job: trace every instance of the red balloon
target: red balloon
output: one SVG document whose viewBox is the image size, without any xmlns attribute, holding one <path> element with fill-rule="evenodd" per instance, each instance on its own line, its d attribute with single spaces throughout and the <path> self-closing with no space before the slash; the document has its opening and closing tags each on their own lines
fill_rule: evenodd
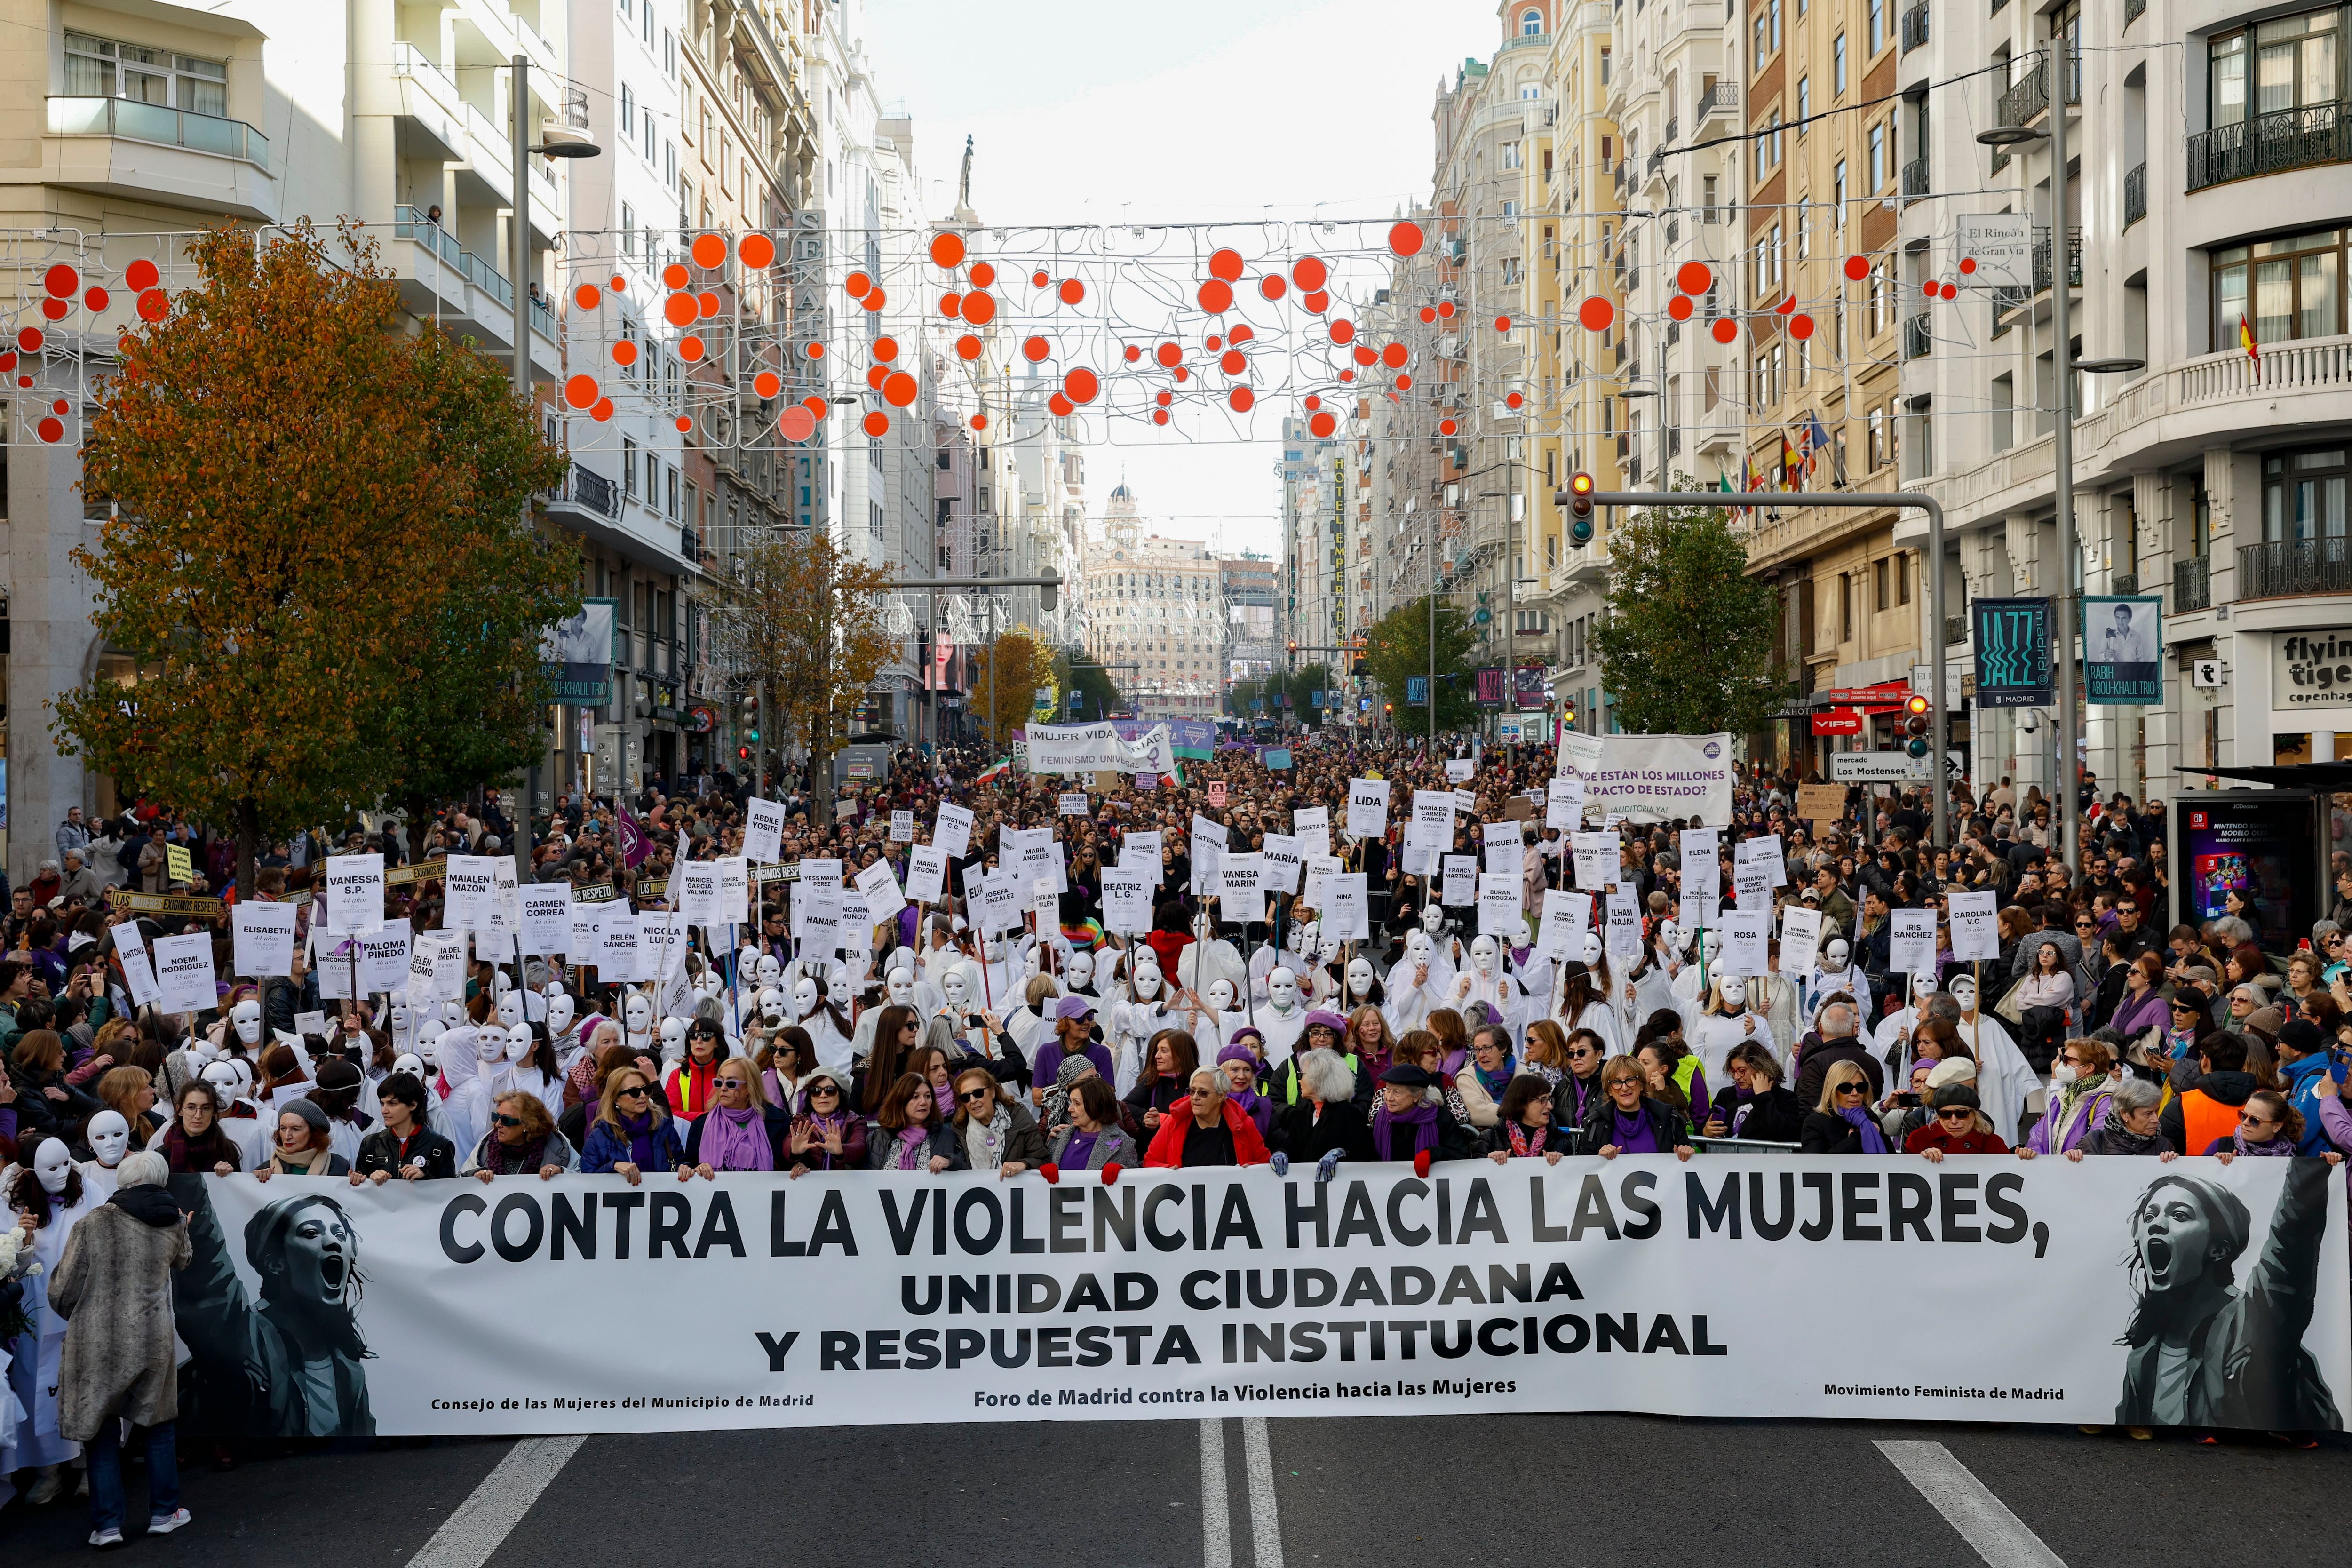
<svg viewBox="0 0 2352 1568">
<path fill-rule="evenodd" d="M 1244 264 L 1239 251 L 1225 247 L 1212 253 L 1208 262 L 1208 271 L 1212 277 L 1228 282 L 1236 281 L 1244 275 Z"/>
<path fill-rule="evenodd" d="M 1381 351 L 1380 358 L 1381 363 L 1390 368 L 1402 368 L 1408 361 L 1409 352 L 1403 343 L 1391 342 Z"/>
<path fill-rule="evenodd" d="M 955 344 L 959 357 L 966 361 L 977 360 L 983 353 L 984 345 L 981 338 L 973 334 L 965 334 L 959 337 Z"/>
<path fill-rule="evenodd" d="M 1292 281 L 1302 290 L 1314 291 L 1322 289 L 1328 279 L 1328 268 L 1326 263 L 1318 258 L 1309 256 L 1302 258 L 1293 264 L 1290 274 Z"/>
<path fill-rule="evenodd" d="M 1396 388 L 1401 391 L 1409 390 L 1413 384 L 1412 376 L 1408 374 L 1401 374 L 1396 377 L 1395 384 Z"/>
<path fill-rule="evenodd" d="M 1712 335 L 1719 343 L 1729 344 L 1736 341 L 1738 334 L 1738 324 L 1733 319 L 1726 317 L 1716 320 L 1711 329 Z"/>
<path fill-rule="evenodd" d="M 961 299 L 961 319 L 974 325 L 985 325 L 993 319 L 996 313 L 996 304 L 992 294 L 980 290 L 965 293 Z"/>
<path fill-rule="evenodd" d="M 1329 323 L 1327 330 L 1332 342 L 1343 345 L 1350 342 L 1356 333 L 1352 321 L 1343 319 Z"/>
<path fill-rule="evenodd" d="M 1057 416 L 1067 416 L 1075 411 L 1075 406 L 1067 396 L 1058 391 L 1049 396 L 1048 403 L 1049 410 Z"/>
<path fill-rule="evenodd" d="M 1182 352 L 1180 345 L 1172 342 L 1165 342 L 1159 345 L 1155 352 L 1156 362 L 1163 367 L 1176 367 L 1181 363 Z"/>
<path fill-rule="evenodd" d="M 919 395 L 919 387 L 916 377 L 904 372 L 889 374 L 880 389 L 886 401 L 897 407 L 908 407 Z"/>
<path fill-rule="evenodd" d="M 160 270 L 153 261 L 143 258 L 131 261 L 126 268 L 124 276 L 125 286 L 134 291 L 142 291 L 157 287 L 160 282 Z"/>
<path fill-rule="evenodd" d="M 1127 362 L 1131 363 L 1139 362 L 1142 356 L 1142 349 L 1138 345 L 1130 344 L 1126 346 L 1123 352 L 1124 357 Z"/>
<path fill-rule="evenodd" d="M 794 405 L 786 408 L 779 417 L 778 428 L 780 436 L 787 441 L 797 442 L 805 440 L 814 433 L 816 422 L 814 415 L 803 405 Z"/>
<path fill-rule="evenodd" d="M 1695 308 L 1691 297 L 1679 294 L 1670 298 L 1666 307 L 1667 314 L 1675 321 L 1686 321 L 1693 315 Z"/>
<path fill-rule="evenodd" d="M 1320 314 L 1328 309 L 1329 296 L 1327 291 L 1317 290 L 1305 293 L 1301 298 L 1301 302 L 1305 309 L 1313 313 Z"/>
<path fill-rule="evenodd" d="M 1197 294 L 1198 303 L 1203 310 L 1213 314 L 1222 313 L 1229 310 L 1233 303 L 1233 293 L 1230 284 L 1220 279 L 1213 278 L 1202 283 Z"/>
<path fill-rule="evenodd" d="M 1336 428 L 1336 420 L 1333 415 L 1327 411 L 1314 414 L 1310 416 L 1309 425 L 1311 433 L 1319 438 L 1330 437 Z"/>
<path fill-rule="evenodd" d="M 1441 420 L 1439 426 L 1439 433 L 1443 436 L 1451 437 L 1457 433 L 1458 427 L 1457 422 L 1451 418 Z"/>
<path fill-rule="evenodd" d="M 1389 233 L 1388 241 L 1392 253 L 1402 257 L 1411 257 L 1419 253 L 1426 241 L 1423 227 L 1417 223 L 1408 220 L 1394 223 Z"/>
<path fill-rule="evenodd" d="M 1580 325 L 1589 331 L 1599 331 L 1607 330 L 1613 321 L 1614 310 L 1609 300 L 1601 297 L 1596 296 L 1586 299 L 1579 307 L 1578 317 Z"/>
<path fill-rule="evenodd" d="M 1307 411 L 1312 412 L 1321 407 L 1322 401 L 1319 395 L 1309 395 L 1303 399 L 1303 405 Z"/>
<path fill-rule="evenodd" d="M 1041 362 L 1049 356 L 1052 347 L 1045 337 L 1034 334 L 1024 339 L 1022 347 L 1023 356 L 1033 363 Z"/>
<path fill-rule="evenodd" d="M 1712 283 L 1712 270 L 1703 262 L 1694 260 L 1684 263 L 1679 268 L 1676 277 L 1677 287 L 1685 294 L 1696 295 L 1705 293 Z"/>
<path fill-rule="evenodd" d="M 1860 255 L 1850 255 L 1843 264 L 1844 274 L 1850 279 L 1857 281 L 1864 279 L 1869 274 L 1870 263 L 1867 258 Z"/>
<path fill-rule="evenodd" d="M 1083 301 L 1086 290 L 1084 283 L 1080 279 L 1072 279 L 1063 280 L 1059 286 L 1058 293 L 1061 300 L 1066 304 L 1076 305 Z"/>
<path fill-rule="evenodd" d="M 862 422 L 862 429 L 870 437 L 878 437 L 886 434 L 890 426 L 889 416 L 877 410 L 866 414 Z"/>
<path fill-rule="evenodd" d="M 1286 290 L 1286 284 L 1279 274 L 1269 274 L 1261 279 L 1259 286 L 1262 296 L 1269 300 L 1279 300 Z"/>
<path fill-rule="evenodd" d="M 76 268 L 63 261 L 48 267 L 45 274 L 44 285 L 48 294 L 58 299 L 70 299 L 79 289 L 79 276 Z"/>
<path fill-rule="evenodd" d="M 1815 329 L 1814 320 L 1809 314 L 1800 313 L 1791 317 L 1788 327 L 1791 337 L 1801 341 L 1811 338 Z"/>
<path fill-rule="evenodd" d="M 1170 423 L 1171 416 L 1170 412 L 1166 407 L 1152 409 L 1151 417 L 1152 421 L 1155 425 L 1165 426 Z"/>
<path fill-rule="evenodd" d="M 1234 411 L 1239 413 L 1248 412 L 1254 405 L 1255 398 L 1252 389 L 1245 384 L 1234 387 L 1229 395 L 1229 405 Z"/>
<path fill-rule="evenodd" d="M 1433 307 L 1423 306 L 1419 312 L 1419 319 L 1424 324 L 1433 324 L 1436 319 L 1436 312 Z"/>
<path fill-rule="evenodd" d="M 1076 405 L 1085 405 L 1092 402 L 1100 391 L 1099 378 L 1092 369 L 1081 366 L 1073 368 L 1064 377 L 1063 389 L 1066 395 Z"/>
<path fill-rule="evenodd" d="M 1254 329 L 1245 322 L 1234 328 L 1227 337 L 1227 342 L 1232 345 L 1237 345 L 1252 341 L 1255 336 Z"/>
<path fill-rule="evenodd" d="M 996 270 L 990 262 L 981 261 L 972 265 L 970 274 L 972 283 L 981 288 L 986 288 L 992 285 L 996 278 Z"/>
<path fill-rule="evenodd" d="M 1228 375 L 1236 376 L 1245 374 L 1247 367 L 1246 356 L 1237 350 L 1229 350 L 1222 357 L 1220 363 L 1222 370 Z"/>
</svg>

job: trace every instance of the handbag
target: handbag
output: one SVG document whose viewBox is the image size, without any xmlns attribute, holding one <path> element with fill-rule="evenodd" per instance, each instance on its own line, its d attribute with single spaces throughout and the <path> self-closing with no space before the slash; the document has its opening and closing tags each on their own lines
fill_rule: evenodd
<svg viewBox="0 0 2352 1568">
<path fill-rule="evenodd" d="M 2021 994 L 2023 987 L 2021 984 L 2011 986 L 1993 1009 L 1996 1015 L 2012 1024 L 2022 1027 L 2022 1013 Z"/>
</svg>

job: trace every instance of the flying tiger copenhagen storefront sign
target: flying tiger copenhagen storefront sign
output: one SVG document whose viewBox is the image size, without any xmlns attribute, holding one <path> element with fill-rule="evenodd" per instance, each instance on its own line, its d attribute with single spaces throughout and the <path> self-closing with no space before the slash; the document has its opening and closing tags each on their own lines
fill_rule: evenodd
<svg viewBox="0 0 2352 1568">
<path fill-rule="evenodd" d="M 180 1177 L 196 1258 L 174 1280 L 178 1324 L 207 1396 L 256 1433 L 378 1435 L 579 1433 L 1008 1419 L 1146 1419 L 1208 1413 L 1312 1415 L 1619 1410 L 1688 1415 L 2341 1428 L 2351 1374 L 2342 1176 L 2316 1161 L 1915 1161 L 1706 1156 L 1444 1163 L 1423 1180 L 1404 1165 L 1344 1165 L 1329 1184 L 1268 1170 L 1042 1174 L 724 1175 L 712 1182 L 572 1176 L 371 1185 Z M 662 1304 L 690 1314 L 695 1333 L 646 1341 L 635 1331 Z"/>
</svg>

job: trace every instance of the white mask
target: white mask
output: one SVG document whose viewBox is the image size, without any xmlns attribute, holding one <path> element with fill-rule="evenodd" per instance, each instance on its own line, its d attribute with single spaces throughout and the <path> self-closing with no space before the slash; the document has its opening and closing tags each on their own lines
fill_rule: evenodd
<svg viewBox="0 0 2352 1568">
<path fill-rule="evenodd" d="M 1433 952 L 1433 940 L 1427 932 L 1418 928 L 1414 928 L 1407 932 L 1405 939 L 1406 958 L 1409 963 L 1420 963 L 1428 962 Z"/>
<path fill-rule="evenodd" d="M 257 1002 L 248 999 L 237 1003 L 231 1010 L 231 1021 L 240 1041 L 249 1048 L 258 1043 L 262 1033 L 262 1009 Z"/>
<path fill-rule="evenodd" d="M 1006 942 L 1002 934 L 988 936 L 982 943 L 983 959 L 991 965 L 1003 963 L 1007 952 Z"/>
<path fill-rule="evenodd" d="M 403 1053 L 395 1058 L 392 1071 L 396 1072 L 405 1072 L 423 1079 L 426 1073 L 426 1066 L 421 1058 L 412 1053 Z"/>
<path fill-rule="evenodd" d="M 758 1006 L 763 1025 L 772 1027 L 783 1025 L 787 999 L 781 990 L 770 988 L 761 993 L 758 999 Z"/>
<path fill-rule="evenodd" d="M 219 1058 L 222 1053 L 210 1041 L 199 1037 L 191 1037 L 183 1047 L 187 1058 L 200 1072 L 204 1067 Z"/>
<path fill-rule="evenodd" d="M 405 1038 L 409 1036 L 413 1020 L 413 1015 L 410 1008 L 403 1003 L 395 1001 L 389 1009 L 388 1017 L 392 1031 L 396 1038 Z"/>
<path fill-rule="evenodd" d="M 763 988 L 779 985 L 782 972 L 781 963 L 773 954 L 763 954 L 758 960 L 754 970 L 758 984 Z"/>
<path fill-rule="evenodd" d="M 1532 945 L 1533 936 L 1532 928 L 1529 921 L 1523 916 L 1518 921 L 1512 943 L 1515 948 L 1523 949 Z"/>
<path fill-rule="evenodd" d="M 1726 1009 L 1735 1013 L 1744 1010 L 1747 998 L 1747 986 L 1744 979 L 1737 975 L 1724 978 L 1720 984 L 1720 992 Z"/>
<path fill-rule="evenodd" d="M 1350 997 L 1367 997 L 1375 982 L 1371 963 L 1363 957 L 1360 956 L 1350 959 L 1346 971 L 1346 982 Z"/>
<path fill-rule="evenodd" d="M 502 970 L 494 971 L 494 994 L 501 997 L 515 989 L 515 984 L 512 977 Z"/>
<path fill-rule="evenodd" d="M 463 1007 L 457 1001 L 443 1001 L 438 1007 L 438 1017 L 445 1026 L 454 1027 L 462 1023 L 466 1016 Z"/>
<path fill-rule="evenodd" d="M 1423 906 L 1421 916 L 1421 930 L 1433 937 L 1439 932 L 1446 918 L 1442 904 L 1433 902 Z"/>
<path fill-rule="evenodd" d="M 663 1019 L 660 1026 L 660 1035 L 663 1045 L 665 1058 L 684 1054 L 688 1026 L 684 1018 L 673 1016 Z"/>
<path fill-rule="evenodd" d="M 1277 1014 L 1286 1016 L 1297 1009 L 1299 999 L 1299 984 L 1297 974 L 1287 968 L 1279 967 L 1273 970 L 1268 976 L 1269 1001 Z"/>
<path fill-rule="evenodd" d="M 894 1005 L 913 1006 L 915 999 L 915 975 L 911 968 L 898 968 L 889 972 L 886 981 L 886 989 L 889 1003 Z"/>
<path fill-rule="evenodd" d="M 1156 999 L 1160 994 L 1163 979 L 1162 973 L 1155 963 L 1145 963 L 1138 964 L 1132 982 L 1134 994 L 1139 999 L 1147 1001 Z"/>
<path fill-rule="evenodd" d="M 569 1032 L 575 1016 L 575 1006 L 572 995 L 559 984 L 551 984 L 547 989 L 547 1026 L 551 1037 L 561 1037 Z"/>
<path fill-rule="evenodd" d="M 1601 962 L 1602 954 L 1602 943 L 1600 935 L 1594 931 L 1588 931 L 1584 933 L 1580 948 L 1581 960 L 1589 968 L 1596 965 Z"/>
<path fill-rule="evenodd" d="M 1936 978 L 1933 974 L 1922 973 L 1911 976 L 1910 995 L 1915 1007 L 1922 1005 L 1937 988 Z"/>
<path fill-rule="evenodd" d="M 1491 978 L 1495 973 L 1499 954 L 1499 945 L 1492 935 L 1482 934 L 1474 939 L 1470 951 L 1474 966 L 1481 976 Z"/>
<path fill-rule="evenodd" d="M 646 1038 L 654 1024 L 653 1005 L 650 1000 L 641 994 L 633 994 L 625 998 L 623 1016 L 627 1033 L 632 1040 Z"/>
<path fill-rule="evenodd" d="M 127 1120 L 119 1112 L 110 1109 L 101 1111 L 90 1118 L 87 1131 L 87 1140 L 99 1164 L 109 1169 L 118 1166 L 129 1151 L 131 1134 Z"/>
<path fill-rule="evenodd" d="M 519 1023 L 510 1026 L 505 1037 L 505 1054 L 508 1061 L 520 1063 L 531 1055 L 536 1043 L 528 1024 Z"/>
<path fill-rule="evenodd" d="M 1071 953 L 1066 964 L 1066 977 L 1071 988 L 1076 990 L 1090 989 L 1094 976 L 1095 965 L 1093 953 L 1087 951 L 1076 951 Z"/>
<path fill-rule="evenodd" d="M 251 1080 L 244 1073 L 241 1063 L 232 1058 L 212 1063 L 204 1069 L 203 1078 L 214 1087 L 225 1104 L 242 1099 Z"/>
<path fill-rule="evenodd" d="M 1849 967 L 1851 951 L 1850 944 L 1843 938 L 1832 940 L 1826 946 L 1827 968 L 1832 973 L 1842 973 Z"/>
<path fill-rule="evenodd" d="M 72 1164 L 69 1152 L 62 1141 L 53 1138 L 43 1142 L 33 1168 L 37 1180 L 46 1193 L 55 1195 L 62 1193 L 66 1187 Z"/>
<path fill-rule="evenodd" d="M 969 980 L 964 969 L 960 966 L 950 969 L 940 978 L 940 989 L 946 1004 L 951 1008 L 961 1010 L 967 1005 L 971 998 Z"/>
<path fill-rule="evenodd" d="M 1722 945 L 1722 937 L 1718 931 L 1707 931 L 1701 933 L 1701 952 L 1711 966 L 1719 952 Z"/>
<path fill-rule="evenodd" d="M 1235 1003 L 1235 992 L 1232 982 L 1220 978 L 1211 982 L 1207 989 L 1206 998 L 1211 1007 L 1220 1012 L 1232 1011 Z"/>
<path fill-rule="evenodd" d="M 502 1032 L 486 1028 L 478 1032 L 476 1038 L 477 1059 L 485 1064 L 499 1061 L 504 1056 L 506 1047 L 506 1035 Z"/>
<path fill-rule="evenodd" d="M 795 982 L 793 990 L 793 1015 L 798 1018 L 805 1019 L 816 1010 L 818 1000 L 818 984 L 814 978 L 803 976 Z"/>
<path fill-rule="evenodd" d="M 1960 974 L 1953 979 L 1948 988 L 1955 1000 L 1959 1004 L 1964 1015 L 1971 1015 L 1976 1012 L 1979 999 L 1978 988 L 1972 977 Z"/>
</svg>

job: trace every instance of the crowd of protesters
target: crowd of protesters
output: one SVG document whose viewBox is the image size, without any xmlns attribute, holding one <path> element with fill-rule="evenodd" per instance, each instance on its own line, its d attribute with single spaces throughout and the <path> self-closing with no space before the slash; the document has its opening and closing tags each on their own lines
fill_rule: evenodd
<svg viewBox="0 0 2352 1568">
<path fill-rule="evenodd" d="M 2170 828 L 2163 805 L 2084 787 L 2083 855 L 2069 866 L 2040 791 L 1959 785 L 1940 834 L 1922 790 L 1851 799 L 1837 822 L 1800 821 L 1796 778 L 1749 772 L 1711 843 L 1672 823 L 1622 823 L 1615 882 L 1637 900 L 1640 952 L 1610 953 L 1598 931 L 1537 936 L 1543 890 L 1573 884 L 1566 833 L 1546 824 L 1547 748 L 1486 748 L 1468 767 L 1444 751 L 1310 740 L 1271 772 L 1255 747 L 1227 746 L 1162 778 L 1091 777 L 1082 816 L 1065 807 L 1074 782 L 912 749 L 830 805 L 787 784 L 780 864 L 840 860 L 845 879 L 886 858 L 902 887 L 945 802 L 975 814 L 938 902 L 908 906 L 820 958 L 794 943 L 793 878 L 757 880 L 747 930 L 693 946 L 675 985 L 615 985 L 557 957 L 472 963 L 462 1002 L 346 994 L 308 933 L 313 871 L 334 854 L 372 851 L 414 873 L 387 881 L 385 920 L 442 925 L 442 856 L 514 854 L 499 804 L 307 832 L 266 847 L 249 896 L 302 905 L 289 975 L 234 977 L 225 908 L 236 895 L 230 842 L 145 805 L 93 826 L 70 813 L 39 880 L 11 892 L 0 987 L 0 1193 L 16 1225 L 0 1252 L 0 1327 L 12 1367 L 0 1410 L 0 1490 L 45 1505 L 86 1474 L 99 1539 L 123 1521 L 113 1433 L 126 1399 L 55 1384 L 74 1354 L 58 1289 L 93 1268 L 77 1237 L 143 1281 L 177 1258 L 156 1173 L 358 1183 L 546 1178 L 573 1171 L 636 1184 L 731 1172 L 973 1171 L 1052 1183 L 1127 1168 L 1268 1164 L 1328 1181 L 1342 1161 L 1496 1161 L 1650 1153 L 1688 1160 L 1728 1148 L 1939 1162 L 1950 1156 L 2340 1159 L 2352 1142 L 2344 1060 L 2352 1032 L 2352 861 L 2339 855 L 2329 919 L 2287 931 L 2276 889 L 2248 886 L 2215 918 L 2174 924 Z M 741 854 L 751 785 L 721 774 L 680 791 L 557 799 L 530 825 L 531 877 L 660 908 L 677 861 Z M 1370 938 L 1329 942 L 1306 889 L 1232 919 L 1195 882 L 1193 824 L 1213 822 L 1231 854 L 1255 852 L 1317 806 L 1329 811 L 1328 854 L 1370 890 Z M 1684 897 L 1685 845 L 1717 858 L 1713 888 L 1732 887 L 1736 844 L 1773 835 L 1782 849 L 1776 907 L 1820 911 L 1822 940 L 1784 967 L 1777 936 L 1763 974 L 1727 975 Z M 1485 823 L 1524 822 L 1522 929 L 1492 934 L 1402 841 L 1414 791 L 1470 791 L 1444 852 L 1477 856 Z M 962 899 L 966 870 L 996 867 L 999 828 L 1047 828 L 1060 843 L 1066 892 L 1016 933 L 982 934 Z M 212 929 L 222 983 L 213 1009 L 169 1018 L 131 1005 L 115 930 L 128 921 L 146 938 Z M 1160 835 L 1150 931 L 1109 930 L 1102 880 L 1139 831 Z M 1954 958 L 1948 896 L 1997 894 L 1999 957 Z M 1893 972 L 1893 910 L 1937 911 L 1933 973 Z M 1349 779 L 1389 782 L 1388 831 L 1345 833 Z M 197 1435 L 215 1464 L 234 1463 L 252 1435 L 213 1425 Z M 169 1433 L 172 1402 L 141 1384 L 137 1419 Z M 157 1489 L 153 1529 L 186 1517 Z"/>
</svg>

